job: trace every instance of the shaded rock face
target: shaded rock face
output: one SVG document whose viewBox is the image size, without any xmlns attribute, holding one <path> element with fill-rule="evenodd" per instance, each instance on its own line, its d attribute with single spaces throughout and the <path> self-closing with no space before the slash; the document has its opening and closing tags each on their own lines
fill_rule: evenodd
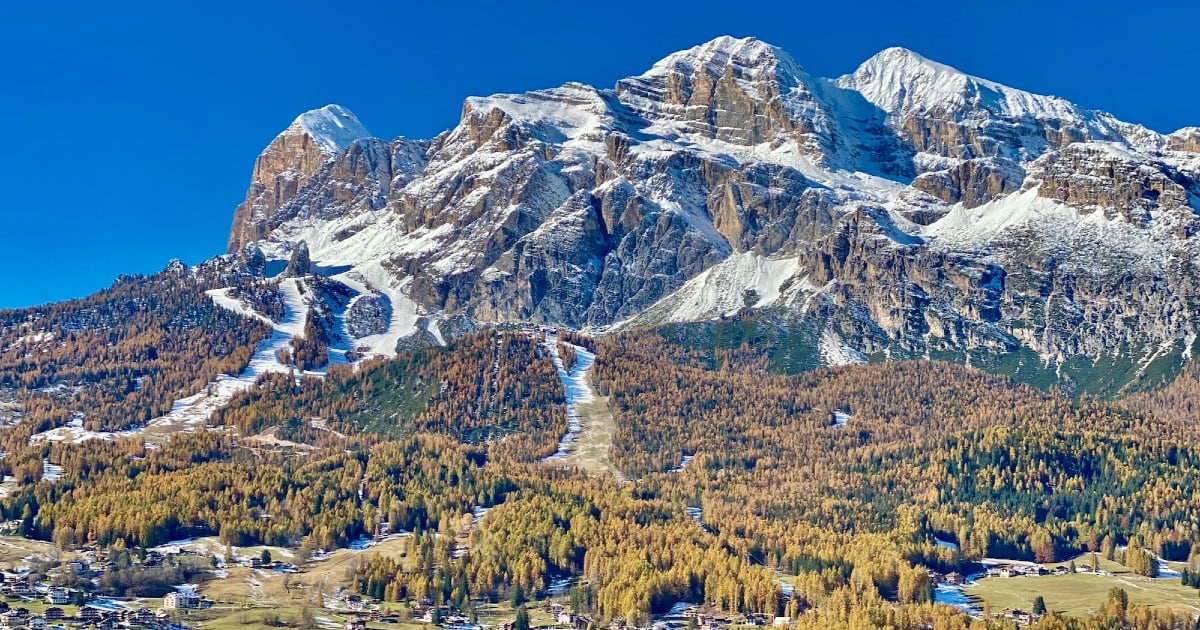
<svg viewBox="0 0 1200 630">
<path fill-rule="evenodd" d="M 812 77 L 784 52 L 757 40 L 723 37 L 671 56 L 609 90 L 574 84 L 524 94 L 469 98 L 456 127 L 428 141 L 371 139 L 347 110 L 333 106 L 302 115 L 258 158 L 247 200 L 238 208 L 230 240 L 231 252 L 255 242 L 255 264 L 287 258 L 306 242 L 314 267 L 364 291 L 349 307 L 361 335 L 380 334 L 403 303 L 417 322 L 455 322 L 448 334 L 493 322 L 523 321 L 603 329 L 625 322 L 652 323 L 669 297 L 671 318 L 711 318 L 729 299 L 691 299 L 693 290 L 754 296 L 751 305 L 818 323 L 861 354 L 887 357 L 1000 355 L 1028 349 L 1047 366 L 1104 353 L 1153 352 L 1196 335 L 1190 261 L 1197 258 L 1200 132 L 1189 128 L 1166 136 L 1048 96 L 1030 94 L 968 75 L 901 49 L 888 49 L 836 81 Z M 719 287 L 691 281 L 730 261 Z M 436 336 L 425 330 L 405 343 L 423 343 Z M 759 264 L 787 259 L 795 265 Z"/>
<path fill-rule="evenodd" d="M 284 271 L 285 277 L 303 277 L 308 275 L 311 269 L 312 264 L 309 249 L 306 242 L 301 241 L 293 250 Z"/>
<path fill-rule="evenodd" d="M 925 172 L 913 180 L 912 186 L 935 197 L 948 204 L 961 203 L 966 207 L 973 208 L 1020 189 L 1025 179 L 1025 170 L 1020 166 L 1005 158 L 977 158 L 963 161 L 952 167 L 942 170 Z"/>
<path fill-rule="evenodd" d="M 820 242 L 800 260 L 814 282 L 830 284 L 817 308 L 832 321 L 839 335 L 865 354 L 886 353 L 895 358 L 928 356 L 932 353 L 980 351 L 998 356 L 1025 347 L 1059 365 L 1073 357 L 1134 355 L 1142 349 L 1155 349 L 1166 340 L 1182 340 L 1193 334 L 1196 314 L 1195 282 L 1186 266 L 1146 267 L 1136 254 L 1116 249 L 1084 265 L 1071 250 L 1094 252 L 1108 243 L 1091 241 L 1086 234 L 1067 236 L 1059 245 L 1028 249 L 1030 233 L 993 243 L 1002 254 L 989 258 L 943 251 L 918 244 L 893 248 L 874 223 L 862 215 L 844 220 L 838 231 Z M 1042 234 L 1045 243 L 1063 235 Z"/>
</svg>

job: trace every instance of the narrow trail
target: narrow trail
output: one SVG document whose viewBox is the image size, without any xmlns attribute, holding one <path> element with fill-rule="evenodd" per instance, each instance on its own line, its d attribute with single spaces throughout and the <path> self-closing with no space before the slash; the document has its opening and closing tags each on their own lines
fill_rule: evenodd
<svg viewBox="0 0 1200 630">
<path fill-rule="evenodd" d="M 597 394 L 590 381 L 590 371 L 595 361 L 595 354 L 583 347 L 572 344 L 576 355 L 576 360 L 570 371 L 566 369 L 559 352 L 557 335 L 549 332 L 543 344 L 549 352 L 566 393 L 569 423 L 568 431 L 560 441 L 558 451 L 542 461 L 577 467 L 595 475 L 610 475 L 622 482 L 630 481 L 611 461 L 608 455 L 615 430 L 615 421 L 608 406 L 608 399 Z"/>
</svg>

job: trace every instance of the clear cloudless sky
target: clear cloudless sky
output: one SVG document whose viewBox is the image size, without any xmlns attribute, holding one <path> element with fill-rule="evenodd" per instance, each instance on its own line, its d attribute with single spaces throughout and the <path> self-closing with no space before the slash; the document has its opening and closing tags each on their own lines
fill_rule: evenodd
<svg viewBox="0 0 1200 630">
<path fill-rule="evenodd" d="M 160 270 L 172 257 L 195 263 L 224 252 L 232 211 L 244 195 L 254 158 L 298 113 L 331 102 L 349 107 L 377 137 L 430 137 L 456 124 L 465 96 L 524 91 L 578 81 L 604 87 L 641 72 L 663 56 L 723 34 L 753 36 L 781 47 L 816 76 L 839 76 L 887 46 L 900 45 L 962 70 L 1026 90 L 1054 94 L 1163 132 L 1200 123 L 1199 45 L 1200 3 L 1155 1 L 823 1 L 655 2 L 650 0 L 570 2 L 505 1 L 255 2 L 8 0 L 0 3 L 0 121 L 4 132 L 0 161 L 0 309 L 85 295 L 109 284 L 119 274 Z"/>
</svg>

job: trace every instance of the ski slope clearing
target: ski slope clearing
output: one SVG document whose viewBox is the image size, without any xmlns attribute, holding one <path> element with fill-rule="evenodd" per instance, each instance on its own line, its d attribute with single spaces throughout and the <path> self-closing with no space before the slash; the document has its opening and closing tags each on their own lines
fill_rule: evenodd
<svg viewBox="0 0 1200 630">
<path fill-rule="evenodd" d="M 595 354 L 584 347 L 572 344 L 576 355 L 575 363 L 568 372 L 559 353 L 557 334 L 549 333 L 543 343 L 550 355 L 566 393 L 569 424 L 568 431 L 560 441 L 557 452 L 543 460 L 544 462 L 577 467 L 597 475 L 610 474 L 622 481 L 628 481 L 627 477 L 613 465 L 608 456 L 615 428 L 615 421 L 608 407 L 607 398 L 599 397 L 590 383 L 590 371 L 595 361 Z"/>
<path fill-rule="evenodd" d="M 170 412 L 149 422 L 141 432 L 149 443 L 161 442 L 171 435 L 180 432 L 192 432 L 205 428 L 213 413 L 227 404 L 239 393 L 253 387 L 260 376 L 269 373 L 292 373 L 295 367 L 279 362 L 280 352 L 290 348 L 293 337 L 303 333 L 307 321 L 308 305 L 301 294 L 297 279 L 286 279 L 279 283 L 286 314 L 276 323 L 230 296 L 232 289 L 212 290 L 208 292 L 216 304 L 247 317 L 263 321 L 273 328 L 272 336 L 260 342 L 247 367 L 237 376 L 222 374 L 198 393 L 175 401 Z"/>
</svg>

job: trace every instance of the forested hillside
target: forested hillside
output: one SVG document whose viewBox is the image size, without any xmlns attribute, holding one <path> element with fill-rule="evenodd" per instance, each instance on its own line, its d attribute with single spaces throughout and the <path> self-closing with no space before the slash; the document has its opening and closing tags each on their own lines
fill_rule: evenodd
<svg viewBox="0 0 1200 630">
<path fill-rule="evenodd" d="M 215 304 L 204 290 L 253 280 L 234 273 L 224 273 L 216 265 L 197 271 L 174 265 L 152 276 L 129 276 L 119 279 L 112 287 L 89 297 L 27 309 L 0 311 L 0 401 L 16 401 L 22 421 L 4 435 L 4 450 L 10 451 L 33 434 L 64 425 L 78 416 L 86 430 L 113 431 L 139 426 L 171 410 L 173 401 L 194 394 L 222 373 L 237 374 L 248 362 L 258 342 L 270 334 L 269 327 L 243 318 Z"/>
<path fill-rule="evenodd" d="M 86 544 L 142 548 L 189 536 L 214 535 L 234 546 L 269 544 L 309 551 L 344 546 L 386 524 L 394 531 L 414 531 L 419 560 L 414 568 L 380 556 L 358 568 L 354 582 L 363 593 L 389 601 L 421 598 L 460 603 L 472 597 L 507 600 L 515 589 L 540 597 L 554 580 L 578 579 L 579 598 L 597 618 L 642 621 L 682 600 L 726 610 L 795 617 L 801 627 L 968 627 L 970 620 L 956 609 L 932 605 L 929 572 L 963 571 L 983 556 L 1055 562 L 1082 552 L 1141 546 L 1168 560 L 1200 561 L 1200 430 L 1189 414 L 1188 375 L 1169 389 L 1122 402 L 1072 401 L 962 366 L 933 362 L 851 366 L 789 376 L 763 374 L 763 356 L 744 343 L 720 351 L 689 349 L 650 329 L 597 339 L 562 333 L 557 344 L 569 371 L 577 345 L 596 351 L 593 379 L 616 423 L 609 458 L 632 482 L 596 477 L 538 461 L 553 453 L 567 426 L 565 391 L 540 330 L 471 334 L 442 346 L 330 369 L 324 377 L 268 374 L 210 419 L 213 428 L 148 448 L 137 435 L 78 443 L 27 444 L 22 424 L 4 431 L 9 455 L 0 464 L 18 479 L 0 507 L 27 535 L 71 548 Z M 43 459 L 62 468 L 60 478 L 43 479 Z M 785 597 L 779 576 L 786 576 L 794 595 Z M 933 541 L 955 540 L 961 554 Z"/>
</svg>

